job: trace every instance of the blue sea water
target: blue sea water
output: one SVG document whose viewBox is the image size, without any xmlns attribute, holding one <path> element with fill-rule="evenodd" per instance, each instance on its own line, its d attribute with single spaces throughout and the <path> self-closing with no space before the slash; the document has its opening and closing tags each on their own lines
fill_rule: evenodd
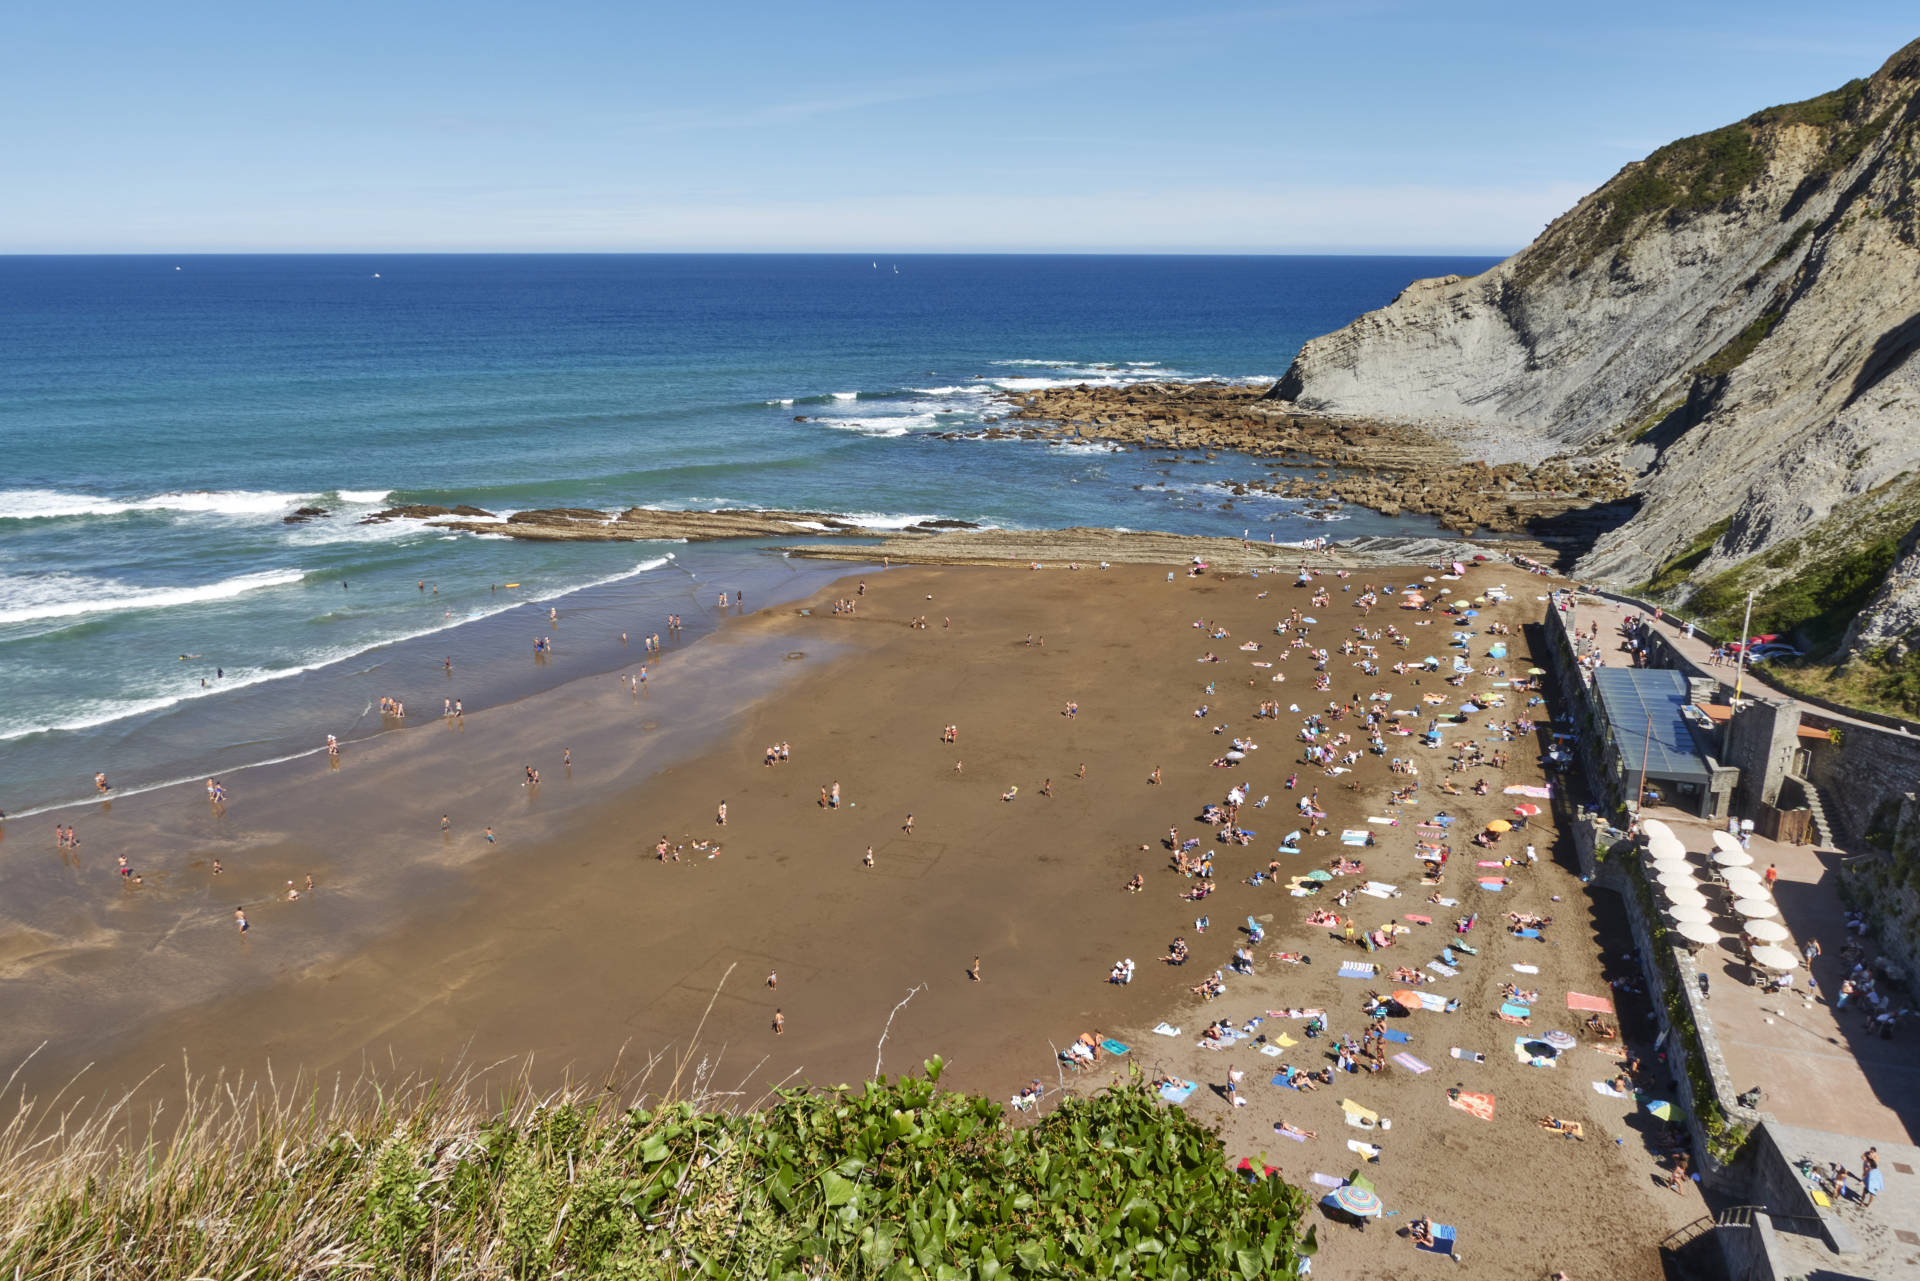
<svg viewBox="0 0 1920 1281">
<path fill-rule="evenodd" d="M 1022 528 L 1088 524 L 1293 538 L 1428 528 L 1363 512 L 1329 527 L 1282 499 L 1243 500 L 1223 512 L 1217 481 L 1256 475 L 1243 459 L 1169 469 L 1151 454 L 1094 446 L 942 439 L 977 429 L 1023 387 L 1178 378 L 1274 379 L 1303 342 L 1387 301 L 1412 278 L 1485 269 L 1488 259 L 1359 257 L 695 256 L 239 256 L 0 259 L 0 810 L 16 813 L 89 795 L 96 768 L 126 789 L 230 768 L 381 730 L 379 696 L 410 698 L 416 721 L 456 696 L 471 710 L 573 676 L 634 664 L 616 635 L 660 629 L 669 610 L 711 627 L 717 587 L 751 587 L 750 606 L 808 591 L 845 569 L 781 560 L 776 545 L 543 544 L 438 530 L 423 522 L 357 523 L 394 503 L 472 504 L 501 515 L 536 507 L 771 506 L 852 513 L 879 529 L 937 516 Z M 554 601 L 581 624 L 537 667 L 529 647 Z M 283 519 L 303 503 L 328 508 L 328 517 L 291 525 Z"/>
</svg>

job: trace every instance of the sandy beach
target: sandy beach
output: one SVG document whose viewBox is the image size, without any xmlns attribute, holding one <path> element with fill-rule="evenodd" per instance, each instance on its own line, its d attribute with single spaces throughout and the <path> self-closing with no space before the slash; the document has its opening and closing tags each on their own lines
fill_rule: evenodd
<svg viewBox="0 0 1920 1281">
<path fill-rule="evenodd" d="M 1369 1171 L 1394 1217 L 1364 1233 L 1325 1223 L 1320 1276 L 1407 1275 L 1426 1261 L 1395 1231 L 1419 1214 L 1459 1227 L 1461 1253 L 1507 1275 L 1656 1276 L 1658 1237 L 1699 1214 L 1698 1194 L 1664 1191 L 1634 1104 L 1592 1090 L 1620 1067 L 1586 1035 L 1549 1070 L 1516 1061 L 1515 1036 L 1581 1030 L 1567 993 L 1610 995 L 1603 939 L 1623 937 L 1555 858 L 1550 809 L 1488 851 L 1468 839 L 1543 783 L 1535 734 L 1487 728 L 1548 717 L 1510 682 L 1528 669 L 1526 623 L 1540 614 L 1544 579 L 1492 562 L 1426 588 L 1468 597 L 1504 583 L 1511 598 L 1463 624 L 1381 597 L 1363 614 L 1365 587 L 1406 586 L 1434 570 L 1388 570 L 1191 577 L 1159 567 L 869 568 L 803 604 L 733 618 L 714 636 L 651 663 L 642 695 L 617 672 L 449 723 L 438 717 L 344 753 L 237 776 L 222 807 L 191 785 L 70 814 L 83 842 L 77 855 L 54 848 L 50 822 L 6 832 L 0 978 L 11 1013 L 2 1049 L 33 1089 L 49 1090 L 86 1068 L 84 1090 L 105 1097 L 146 1078 L 156 1100 L 182 1072 L 358 1074 L 533 1058 L 535 1079 L 604 1072 L 620 1056 L 694 1048 L 722 1089 L 860 1080 L 875 1069 L 902 1071 L 939 1052 L 952 1084 L 1005 1098 L 1035 1077 L 1049 1090 L 1088 1089 L 1130 1067 L 1195 1083 L 1185 1108 L 1221 1126 L 1231 1155 L 1271 1163 L 1295 1183 L 1356 1168 L 1350 1137 L 1382 1149 Z M 1404 965 L 1457 1011 L 1393 1017 L 1380 1073 L 1355 1072 L 1309 1094 L 1268 1084 L 1281 1065 L 1319 1071 L 1341 1038 L 1365 1033 L 1364 999 L 1413 986 L 1390 975 Z M 1333 701 L 1356 709 L 1329 724 L 1341 773 L 1303 762 L 1302 717 Z M 1304 923 L 1315 909 L 1402 934 L 1373 953 Z M 1244 784 L 1247 845 L 1228 843 L 1198 815 Z M 1055 1052 L 1084 1032 L 1133 1047 L 1070 1075 Z M 1173 868 L 1169 831 L 1215 858 L 1211 896 Z M 1405 711 L 1414 733 L 1367 752 L 1367 707 Z M 1469 696 L 1498 696 L 1428 750 L 1418 731 Z M 1254 966 L 1205 1003 L 1190 991 L 1243 946 Z M 1365 865 L 1297 898 L 1287 882 L 1345 856 Z M 1506 769 L 1447 767 L 1463 739 L 1511 755 Z M 1199 1048 L 1207 1022 L 1264 1020 L 1231 1049 Z M 1527 1027 L 1501 1021 L 1502 982 L 1538 992 Z M 1472 674 L 1448 687 L 1454 627 L 1471 629 Z M 1422 885 L 1418 839 L 1450 846 L 1440 883 Z M 1448 1105 L 1454 1085 L 1498 1099 L 1491 1122 Z M 1539 941 L 1507 933 L 1509 911 L 1554 918 Z M 1348 1128 L 1343 1098 L 1391 1120 L 1391 1129 Z M 1324 1008 L 1328 1034 L 1307 1040 L 1304 1021 L 1265 1013 Z M 1445 976 L 1429 964 L 1459 941 L 1477 949 Z M 1580 1142 L 1538 1128 L 1549 1113 L 1584 1126 Z M 1371 882 L 1396 886 L 1399 897 L 1333 897 Z M 1295 806 L 1317 788 L 1324 819 L 1301 820 Z M 1237 737 L 1256 743 L 1237 764 L 1216 766 Z M 1347 961 L 1383 967 L 1371 980 L 1338 976 Z M 1161 963 L 1176 935 L 1192 949 L 1183 966 Z M 1620 994 L 1629 1039 L 1647 1020 Z M 1318 1136 L 1298 1143 L 1273 1129 L 1280 1120 Z M 1106 981 L 1124 958 L 1136 965 L 1131 984 Z M 1246 884 L 1277 859 L 1280 881 Z M 116 874 L 124 854 L 143 883 Z"/>
</svg>

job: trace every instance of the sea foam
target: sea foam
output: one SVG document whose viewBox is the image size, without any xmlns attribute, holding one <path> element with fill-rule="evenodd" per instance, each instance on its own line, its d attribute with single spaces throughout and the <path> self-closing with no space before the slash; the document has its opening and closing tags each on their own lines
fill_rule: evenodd
<svg viewBox="0 0 1920 1281">
<path fill-rule="evenodd" d="M 114 580 L 64 574 L 0 577 L 0 625 L 128 610 L 169 608 L 235 597 L 252 591 L 298 583 L 306 576 L 296 568 L 245 574 L 212 583 L 186 587 L 144 588 Z"/>
</svg>

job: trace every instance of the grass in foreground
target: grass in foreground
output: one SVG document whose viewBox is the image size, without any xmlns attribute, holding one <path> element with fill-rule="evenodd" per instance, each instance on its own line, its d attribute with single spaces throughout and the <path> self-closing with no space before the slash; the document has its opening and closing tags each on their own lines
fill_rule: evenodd
<svg viewBox="0 0 1920 1281">
<path fill-rule="evenodd" d="M 938 1089 L 939 1059 L 923 1075 L 830 1090 L 778 1089 L 753 1109 L 725 1107 L 725 1096 L 659 1097 L 578 1086 L 539 1096 L 521 1087 L 489 1106 L 467 1080 L 452 1088 L 417 1080 L 389 1090 L 370 1078 L 329 1092 L 199 1086 L 164 1134 L 127 1134 L 127 1101 L 77 1124 L 53 1106 L 20 1100 L 0 1138 L 0 1276 L 26 1278 L 618 1277 L 623 1278 L 969 1278 L 1084 1277 L 1245 1278 L 1290 1276 L 1313 1242 L 1298 1235 L 1306 1197 L 1275 1178 L 1251 1184 L 1229 1170 L 1218 1138 L 1135 1082 L 1063 1105 L 1033 1127 L 1013 1127 L 995 1102 Z"/>
</svg>

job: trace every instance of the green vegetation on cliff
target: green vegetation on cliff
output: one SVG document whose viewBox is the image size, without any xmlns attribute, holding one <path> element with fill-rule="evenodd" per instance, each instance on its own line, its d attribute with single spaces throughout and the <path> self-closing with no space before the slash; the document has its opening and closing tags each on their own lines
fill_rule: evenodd
<svg viewBox="0 0 1920 1281">
<path fill-rule="evenodd" d="M 0 1275 L 40 1278 L 348 1277 L 874 1278 L 879 1280 L 1049 1277 L 1252 1278 L 1290 1276 L 1313 1240 L 1299 1238 L 1306 1197 L 1278 1179 L 1246 1180 L 1229 1169 L 1218 1138 L 1135 1082 L 1063 1104 L 1032 1127 L 1011 1126 L 998 1103 L 937 1089 L 938 1059 L 921 1076 L 828 1091 L 783 1089 L 756 1111 L 705 1111 L 684 1103 L 624 1107 L 609 1093 L 578 1090 L 481 1109 L 465 1093 L 418 1086 L 279 1100 L 212 1091 L 188 1106 L 171 1139 L 128 1140 L 112 1120 L 66 1130 L 57 1147 L 32 1143 L 33 1117 L 0 1134 Z"/>
<path fill-rule="evenodd" d="M 1815 187 L 1859 159 L 1899 115 L 1897 105 L 1868 117 L 1869 80 L 1857 79 L 1812 99 L 1763 109 L 1734 124 L 1671 142 L 1623 170 L 1595 194 L 1591 207 L 1563 221 L 1535 247 L 1519 276 L 1534 278 L 1560 264 L 1577 270 L 1627 243 L 1644 221 L 1658 216 L 1670 226 L 1709 210 L 1727 206 L 1765 174 L 1782 129 L 1798 125 L 1821 130 L 1820 150 L 1803 181 Z M 1794 231 L 1790 244 L 1769 266 L 1775 265 L 1806 239 L 1813 226 L 1805 222 Z"/>
</svg>

